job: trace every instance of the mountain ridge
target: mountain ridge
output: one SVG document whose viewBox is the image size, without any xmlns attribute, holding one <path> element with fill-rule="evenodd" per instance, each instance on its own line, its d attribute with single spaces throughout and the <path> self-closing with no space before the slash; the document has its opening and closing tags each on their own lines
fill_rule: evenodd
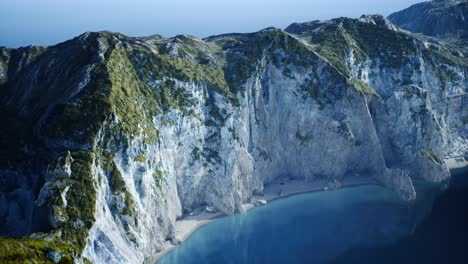
<svg viewBox="0 0 468 264">
<path fill-rule="evenodd" d="M 456 1 L 452 2 L 448 1 L 431 1 L 414 5 L 408 8 L 390 15 L 388 17 L 392 22 L 409 31 L 417 33 L 422 33 L 431 36 L 444 36 L 442 35 L 453 33 L 459 30 L 466 30 L 468 23 L 465 19 L 467 12 L 468 1 Z"/>
<path fill-rule="evenodd" d="M 80 261 L 101 263 L 142 262 L 158 252 L 163 244 L 175 240 L 174 224 L 177 219 L 206 204 L 226 214 L 236 213 L 254 193 L 260 193 L 265 185 L 281 175 L 310 180 L 324 178 L 335 181 L 361 173 L 373 174 L 378 182 L 411 201 L 416 195 L 411 179 L 418 178 L 433 182 L 445 181 L 449 175 L 443 158 L 463 156 L 468 150 L 466 97 L 468 66 L 467 58 L 454 55 L 453 48 L 400 30 L 383 17 L 375 15 L 352 19 L 347 18 L 293 24 L 284 30 L 269 28 L 252 33 L 223 34 L 202 39 L 186 35 L 164 38 L 157 35 L 137 38 L 107 31 L 85 33 L 71 40 L 50 47 L 2 48 L 0 59 L 0 121 L 6 125 L 0 134 L 1 141 L 5 146 L 0 153 L 0 180 L 6 183 L 0 190 L 1 235 L 28 236 L 22 239 L 0 238 L 0 260 L 7 262 L 31 260 L 48 263 L 57 253 L 64 262 Z M 10 244 L 24 251 L 13 250 Z"/>
</svg>

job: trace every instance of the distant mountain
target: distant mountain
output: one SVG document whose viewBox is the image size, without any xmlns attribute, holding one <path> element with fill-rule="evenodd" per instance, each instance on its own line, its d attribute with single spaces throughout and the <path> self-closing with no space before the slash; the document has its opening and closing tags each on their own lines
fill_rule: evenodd
<svg viewBox="0 0 468 264">
<path fill-rule="evenodd" d="M 388 19 L 396 25 L 405 30 L 416 33 L 420 33 L 431 38 L 437 38 L 432 41 L 440 42 L 458 49 L 458 53 L 464 56 L 468 56 L 468 0 L 435 0 L 414 5 L 408 8 L 390 15 Z"/>
<path fill-rule="evenodd" d="M 464 36 L 467 37 L 466 32 L 468 28 L 468 0 L 437 0 L 433 1 L 420 3 L 398 12 L 391 14 L 388 19 L 400 27 L 411 32 L 420 33 L 430 36 L 436 36 L 438 37 L 456 33 L 459 34 L 461 30 L 465 32 Z"/>
</svg>

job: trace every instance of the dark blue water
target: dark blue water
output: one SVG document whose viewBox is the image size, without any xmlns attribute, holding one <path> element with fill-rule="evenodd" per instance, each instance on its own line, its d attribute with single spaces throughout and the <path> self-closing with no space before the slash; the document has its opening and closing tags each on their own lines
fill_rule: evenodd
<svg viewBox="0 0 468 264">
<path fill-rule="evenodd" d="M 367 262 L 365 258 L 376 260 L 385 259 L 385 248 L 399 243 L 417 230 L 417 226 L 431 211 L 433 202 L 439 193 L 440 186 L 421 182 L 415 182 L 418 193 L 417 201 L 410 204 L 399 199 L 393 192 L 379 186 L 366 186 L 343 189 L 337 191 L 309 193 L 271 202 L 267 205 L 250 210 L 245 214 L 222 218 L 202 227 L 181 245 L 160 259 L 156 264 L 243 263 L 348 263 L 379 263 L 380 261 Z M 377 248 L 382 250 L 382 256 L 369 256 L 364 253 Z M 391 254 L 399 254 L 397 250 Z"/>
<path fill-rule="evenodd" d="M 468 263 L 468 168 L 452 171 L 452 178 L 449 189 L 438 196 L 434 203 L 430 215 L 424 219 L 420 225 L 418 225 L 414 233 L 402 239 L 397 242 L 384 247 L 366 247 L 352 249 L 335 259 L 332 263 L 340 264 L 343 263 L 380 263 L 384 264 L 405 263 Z"/>
</svg>

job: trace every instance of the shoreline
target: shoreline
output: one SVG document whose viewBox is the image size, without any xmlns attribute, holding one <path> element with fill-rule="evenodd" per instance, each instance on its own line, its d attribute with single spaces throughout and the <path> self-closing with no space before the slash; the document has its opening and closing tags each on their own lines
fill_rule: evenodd
<svg viewBox="0 0 468 264">
<path fill-rule="evenodd" d="M 272 183 L 265 185 L 263 194 L 253 195 L 248 203 L 244 203 L 242 206 L 244 213 L 251 209 L 264 205 L 259 203 L 262 199 L 268 203 L 280 199 L 282 199 L 301 194 L 326 191 L 332 191 L 346 188 L 350 188 L 368 185 L 381 185 L 371 177 L 352 177 L 349 179 L 345 179 L 341 182 L 332 182 L 328 180 L 313 180 L 311 181 L 286 178 L 281 178 L 275 179 Z M 179 245 L 191 236 L 196 230 L 205 225 L 220 218 L 230 216 L 221 212 L 214 212 L 212 213 L 206 212 L 205 208 L 199 208 L 194 211 L 193 216 L 188 215 L 181 219 L 176 221 L 175 228 L 175 235 Z M 162 257 L 178 246 L 173 244 L 169 241 L 162 245 L 161 251 L 144 263 L 155 263 Z"/>
<path fill-rule="evenodd" d="M 244 213 L 251 209 L 260 206 L 264 206 L 258 202 L 262 199 L 268 203 L 280 199 L 282 199 L 301 194 L 325 191 L 332 191 L 346 188 L 350 188 L 368 185 L 381 185 L 373 177 L 357 176 L 343 179 L 341 182 L 332 182 L 323 179 L 319 180 L 300 180 L 288 178 L 280 178 L 276 179 L 271 183 L 265 185 L 263 194 L 257 195 L 253 195 L 248 203 L 244 203 L 242 206 Z M 194 215 L 188 215 L 181 219 L 176 221 L 175 228 L 176 238 L 179 244 L 175 245 L 168 241 L 163 245 L 161 251 L 150 259 L 149 263 L 154 264 L 161 258 L 189 238 L 196 230 L 205 225 L 220 218 L 230 216 L 221 212 L 206 212 L 205 208 L 199 208 L 193 211 Z M 444 161 L 449 170 L 460 169 L 468 166 L 468 161 L 451 158 Z"/>
<path fill-rule="evenodd" d="M 465 157 L 458 157 L 456 158 L 448 158 L 444 160 L 444 162 L 449 170 L 458 169 L 463 168 L 468 166 L 468 161 L 463 158 Z"/>
</svg>

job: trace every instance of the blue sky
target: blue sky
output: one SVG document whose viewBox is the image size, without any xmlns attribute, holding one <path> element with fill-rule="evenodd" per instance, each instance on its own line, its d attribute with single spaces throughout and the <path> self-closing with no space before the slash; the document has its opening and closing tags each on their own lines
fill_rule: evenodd
<svg viewBox="0 0 468 264">
<path fill-rule="evenodd" d="M 240 0 L 129 0 L 125 1 L 121 0 L 0 0 L 0 46 L 16 47 L 30 45 L 49 45 L 64 41 L 87 31 L 109 30 L 123 33 L 132 36 L 145 36 L 155 34 L 159 34 L 167 37 L 179 34 L 187 34 L 203 37 L 217 34 L 233 32 L 249 32 L 256 31 L 269 26 L 284 28 L 293 22 L 300 22 L 344 16 L 351 17 L 358 17 L 363 14 L 381 14 L 386 15 L 422 1 L 420 0 Z"/>
</svg>

